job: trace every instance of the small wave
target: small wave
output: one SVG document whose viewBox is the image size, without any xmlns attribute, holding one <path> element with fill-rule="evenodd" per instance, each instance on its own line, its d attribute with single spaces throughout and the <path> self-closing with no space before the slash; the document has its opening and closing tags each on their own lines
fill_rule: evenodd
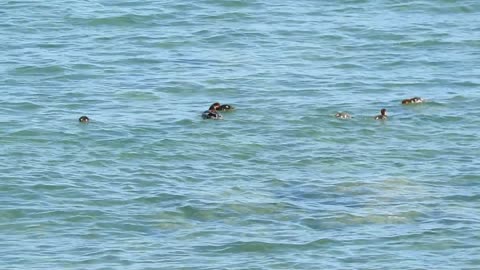
<svg viewBox="0 0 480 270">
<path fill-rule="evenodd" d="M 210 250 L 213 252 L 225 253 L 260 252 L 277 252 L 283 250 L 306 250 L 315 249 L 335 243 L 337 241 L 330 239 L 320 239 L 309 242 L 301 243 L 270 242 L 256 241 L 237 241 L 230 243 L 222 245 L 214 246 L 197 246 L 198 249 L 203 249 Z"/>
<path fill-rule="evenodd" d="M 335 223 L 338 223 L 346 225 L 372 224 L 404 224 L 411 223 L 415 219 L 422 216 L 423 213 L 416 211 L 406 211 L 406 212 L 387 214 L 377 213 L 379 214 L 369 214 L 361 215 L 345 214 L 334 218 Z"/>
<path fill-rule="evenodd" d="M 135 202 L 149 205 L 168 201 L 180 201 L 185 199 L 185 196 L 181 195 L 177 195 L 169 193 L 158 193 L 160 194 L 156 194 L 153 196 L 142 196 L 135 199 L 134 200 Z"/>
<path fill-rule="evenodd" d="M 67 71 L 67 68 L 57 65 L 51 65 L 49 66 L 25 66 L 19 67 L 14 69 L 9 72 L 10 75 L 23 76 L 42 75 L 46 76 L 51 75 L 57 75 L 63 73 Z"/>
<path fill-rule="evenodd" d="M 154 16 L 148 15 L 140 15 L 126 14 L 126 15 L 98 18 L 68 18 L 73 24 L 77 24 L 93 26 L 115 26 L 130 27 L 151 25 L 156 19 Z"/>
<path fill-rule="evenodd" d="M 24 101 L 26 102 L 14 102 L 16 103 L 11 102 L 7 102 L 2 104 L 2 107 L 14 109 L 14 111 L 35 111 L 43 108 L 45 107 L 34 102 L 30 102 Z"/>
<path fill-rule="evenodd" d="M 118 95 L 121 97 L 130 100 L 158 100 L 159 98 L 156 94 L 149 91 L 144 91 L 133 90 L 129 91 L 122 92 Z"/>
<path fill-rule="evenodd" d="M 234 12 L 230 12 L 228 13 L 224 13 L 212 15 L 206 15 L 201 18 L 203 18 L 208 20 L 212 20 L 231 21 L 244 21 L 247 19 L 252 18 L 248 13 Z"/>
</svg>

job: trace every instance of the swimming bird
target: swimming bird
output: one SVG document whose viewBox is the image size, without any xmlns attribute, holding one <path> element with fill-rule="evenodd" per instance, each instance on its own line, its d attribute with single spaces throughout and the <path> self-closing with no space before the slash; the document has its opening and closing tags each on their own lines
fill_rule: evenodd
<svg viewBox="0 0 480 270">
<path fill-rule="evenodd" d="M 335 114 L 335 117 L 343 119 L 348 119 L 352 118 L 351 115 L 345 112 L 339 112 Z"/>
<path fill-rule="evenodd" d="M 381 109 L 380 113 L 381 111 L 381 114 L 376 116 L 375 115 L 375 120 L 383 120 L 387 119 L 386 109 L 385 108 Z"/>
<path fill-rule="evenodd" d="M 216 102 L 211 105 L 210 108 L 202 113 L 202 118 L 205 119 L 214 119 L 216 120 L 223 119 L 223 117 L 217 110 L 221 107 L 220 103 Z"/>
<path fill-rule="evenodd" d="M 89 118 L 86 116 L 82 116 L 79 118 L 79 122 L 84 123 L 88 123 L 89 122 Z"/>
<path fill-rule="evenodd" d="M 401 104 L 408 104 L 421 103 L 425 102 L 423 101 L 425 100 L 420 97 L 415 97 L 411 98 L 402 100 Z"/>
<path fill-rule="evenodd" d="M 224 105 L 220 105 L 220 107 L 216 109 L 219 111 L 228 111 L 236 109 L 232 106 L 228 104 L 222 104 Z"/>
</svg>

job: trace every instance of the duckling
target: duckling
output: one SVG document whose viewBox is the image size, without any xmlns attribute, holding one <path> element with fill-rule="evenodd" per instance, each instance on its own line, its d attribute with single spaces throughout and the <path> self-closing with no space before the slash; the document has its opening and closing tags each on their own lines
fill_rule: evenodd
<svg viewBox="0 0 480 270">
<path fill-rule="evenodd" d="M 338 118 L 344 119 L 348 119 L 352 118 L 351 115 L 345 112 L 339 112 L 335 114 L 335 117 Z"/>
<path fill-rule="evenodd" d="M 386 109 L 384 108 L 380 110 L 381 114 L 374 117 L 376 118 L 373 119 L 378 120 L 383 120 L 387 119 Z"/>
<path fill-rule="evenodd" d="M 82 116 L 79 118 L 79 122 L 83 123 L 87 123 L 91 120 L 86 116 Z"/>
<path fill-rule="evenodd" d="M 216 111 L 221 107 L 220 103 L 216 102 L 210 106 L 210 108 L 202 113 L 202 118 L 205 119 L 213 119 L 218 120 L 223 119 L 223 116 L 219 113 Z"/>
<path fill-rule="evenodd" d="M 421 103 L 425 102 L 423 101 L 425 100 L 420 97 L 415 97 L 411 98 L 402 100 L 402 102 L 401 103 L 406 105 L 408 104 Z"/>
<path fill-rule="evenodd" d="M 224 105 L 220 105 L 220 107 L 216 109 L 219 111 L 228 111 L 236 109 L 232 106 L 228 104 L 222 104 Z"/>
</svg>

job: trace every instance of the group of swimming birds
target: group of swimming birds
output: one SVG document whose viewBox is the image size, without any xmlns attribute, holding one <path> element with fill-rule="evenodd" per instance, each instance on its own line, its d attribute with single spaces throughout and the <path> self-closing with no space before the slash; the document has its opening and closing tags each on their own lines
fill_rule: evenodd
<svg viewBox="0 0 480 270">
<path fill-rule="evenodd" d="M 423 103 L 425 100 L 419 97 L 415 97 L 411 98 L 402 100 L 402 102 L 401 103 L 405 105 L 410 104 Z M 388 118 L 387 115 L 387 110 L 384 108 L 382 108 L 380 112 L 380 115 L 375 116 L 374 119 L 377 120 L 384 120 Z M 335 114 L 335 117 L 339 118 L 346 119 L 352 118 L 353 117 L 349 114 L 345 112 L 340 112 Z"/>
<path fill-rule="evenodd" d="M 234 109 L 234 107 L 230 105 L 226 104 L 221 105 L 220 103 L 216 102 L 210 106 L 208 110 L 204 111 L 202 114 L 202 119 L 210 119 L 219 120 L 224 118 L 218 111 L 229 111 Z M 406 105 L 408 104 L 423 103 L 425 100 L 419 97 L 412 97 L 414 98 L 404 99 L 401 103 Z M 384 107 L 380 112 L 381 113 L 373 118 L 376 120 L 383 120 L 387 119 L 387 111 Z M 353 117 L 345 112 L 339 112 L 335 114 L 335 117 L 343 119 L 348 119 Z M 86 116 L 82 116 L 79 118 L 79 122 L 87 123 L 91 120 Z"/>
<path fill-rule="evenodd" d="M 207 119 L 213 119 L 217 120 L 219 119 L 223 119 L 223 116 L 218 111 L 227 111 L 232 110 L 235 108 L 229 104 L 222 105 L 217 102 L 210 106 L 210 108 L 202 113 L 202 118 Z M 402 100 L 402 104 L 408 104 L 423 103 L 424 99 L 417 97 Z M 383 120 L 387 119 L 387 111 L 384 107 L 380 112 L 380 115 L 375 116 L 374 119 L 379 120 Z M 348 119 L 353 117 L 345 112 L 339 112 L 335 114 L 335 117 L 343 119 Z"/>
</svg>

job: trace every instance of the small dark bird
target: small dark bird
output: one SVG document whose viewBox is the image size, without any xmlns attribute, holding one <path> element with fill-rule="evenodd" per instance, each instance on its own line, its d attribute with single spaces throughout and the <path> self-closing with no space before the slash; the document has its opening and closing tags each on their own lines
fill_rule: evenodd
<svg viewBox="0 0 480 270">
<path fill-rule="evenodd" d="M 401 100 L 403 101 L 401 103 L 406 105 L 406 104 L 423 103 L 424 101 L 425 100 L 420 97 L 413 97 L 413 98 Z"/>
<path fill-rule="evenodd" d="M 221 107 L 220 103 L 216 102 L 210 106 L 210 108 L 202 113 L 202 118 L 207 119 L 211 119 L 218 120 L 223 119 L 223 117 L 217 110 Z"/>
<path fill-rule="evenodd" d="M 79 118 L 79 122 L 84 123 L 88 123 L 90 121 L 88 117 L 86 116 L 82 116 Z"/>
<path fill-rule="evenodd" d="M 383 108 L 383 110 L 382 108 L 380 112 L 382 113 L 379 115 L 375 116 L 375 120 L 383 120 L 387 119 L 386 109 Z"/>
</svg>

